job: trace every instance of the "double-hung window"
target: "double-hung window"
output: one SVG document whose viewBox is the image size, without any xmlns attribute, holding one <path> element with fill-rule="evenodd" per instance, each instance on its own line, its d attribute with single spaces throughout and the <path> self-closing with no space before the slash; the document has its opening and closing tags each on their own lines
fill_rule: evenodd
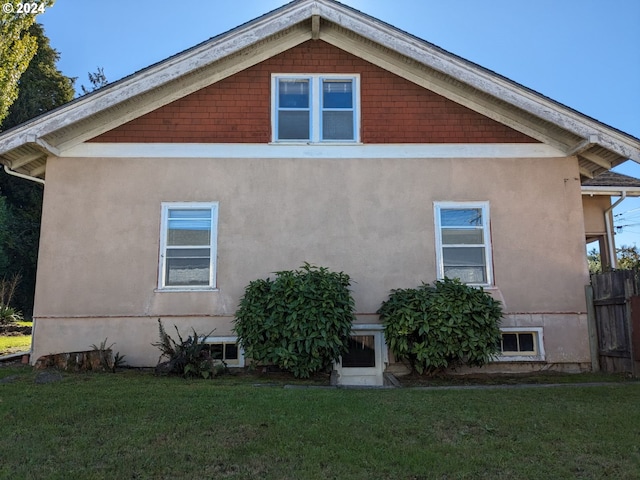
<svg viewBox="0 0 640 480">
<path fill-rule="evenodd" d="M 358 111 L 359 99 L 359 75 L 274 75 L 272 79 L 272 112 L 273 140 L 277 142 L 305 142 L 309 143 L 328 142 L 359 142 L 359 115 Z"/>
<path fill-rule="evenodd" d="M 490 232 L 489 225 L 489 202 L 437 202 L 434 207 L 436 228 L 436 250 L 438 269 L 438 278 L 457 278 L 465 283 L 473 285 L 492 285 L 492 273 Z"/>
<path fill-rule="evenodd" d="M 215 286 L 217 228 L 217 215 L 218 205 L 216 201 L 212 203 L 162 203 L 162 214 L 159 285 L 159 289 L 211 289 Z"/>
</svg>

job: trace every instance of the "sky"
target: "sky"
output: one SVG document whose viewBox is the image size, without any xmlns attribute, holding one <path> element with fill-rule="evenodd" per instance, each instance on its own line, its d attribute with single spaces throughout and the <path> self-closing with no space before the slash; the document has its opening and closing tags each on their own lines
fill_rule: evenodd
<svg viewBox="0 0 640 480">
<path fill-rule="evenodd" d="M 640 138 L 640 0 L 342 0 L 343 3 L 493 71 L 613 127 Z M 76 88 L 90 85 L 87 75 L 101 67 L 109 81 L 115 81 L 286 4 L 287 0 L 203 0 L 196 2 L 169 0 L 59 0 L 36 19 L 43 24 L 52 46 L 60 53 L 59 69 L 67 76 L 77 77 Z M 625 225 L 616 237 L 616 245 L 640 245 L 640 199 L 627 199 L 614 211 L 617 225 Z M 640 178 L 640 164 L 626 162 L 614 171 Z"/>
</svg>

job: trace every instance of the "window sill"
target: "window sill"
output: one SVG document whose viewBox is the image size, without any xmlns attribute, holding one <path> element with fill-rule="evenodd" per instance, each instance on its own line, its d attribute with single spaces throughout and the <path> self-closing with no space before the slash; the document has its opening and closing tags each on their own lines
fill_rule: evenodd
<svg viewBox="0 0 640 480">
<path fill-rule="evenodd" d="M 546 362 L 545 357 L 540 355 L 503 355 L 494 357 L 493 362 Z"/>
<path fill-rule="evenodd" d="M 365 145 L 361 142 L 356 140 L 334 141 L 323 141 L 317 142 L 309 141 L 301 140 L 303 141 L 283 140 L 275 140 L 268 143 L 268 145 L 279 146 L 360 146 Z"/>
<path fill-rule="evenodd" d="M 211 287 L 204 288 L 175 287 L 171 288 L 158 288 L 154 289 L 154 293 L 165 293 L 170 292 L 168 293 L 179 292 L 217 292 L 220 290 L 217 288 L 209 288 Z"/>
</svg>

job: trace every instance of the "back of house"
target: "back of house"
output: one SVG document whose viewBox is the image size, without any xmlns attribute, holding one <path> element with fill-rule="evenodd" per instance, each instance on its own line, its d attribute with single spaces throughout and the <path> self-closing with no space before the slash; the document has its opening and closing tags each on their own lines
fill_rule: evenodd
<svg viewBox="0 0 640 480">
<path fill-rule="evenodd" d="M 21 175 L 46 178 L 34 319 L 33 361 L 45 354 L 83 350 L 108 338 L 132 366 L 153 366 L 157 361 L 157 318 L 185 333 L 214 331 L 208 341 L 218 345 L 229 365 L 245 364 L 233 331 L 234 312 L 248 282 L 309 263 L 350 274 L 358 319 L 353 334 L 369 338 L 376 353 L 372 374 L 378 383 L 383 370 L 400 371 L 386 349 L 377 311 L 392 289 L 413 287 L 447 276 L 484 289 L 503 303 L 503 353 L 489 369 L 527 371 L 551 367 L 568 372 L 591 368 L 584 289 L 589 280 L 585 254 L 585 210 L 599 219 L 611 203 L 582 200 L 582 182 L 628 159 L 640 161 L 640 141 L 469 62 L 348 7 L 329 0 L 299 0 L 3 134 L 0 161 Z"/>
</svg>

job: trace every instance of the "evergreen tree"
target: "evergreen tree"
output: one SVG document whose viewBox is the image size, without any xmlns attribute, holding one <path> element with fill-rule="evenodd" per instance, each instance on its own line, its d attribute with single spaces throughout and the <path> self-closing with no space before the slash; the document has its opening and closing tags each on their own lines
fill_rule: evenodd
<svg viewBox="0 0 640 480">
<path fill-rule="evenodd" d="M 25 31 L 33 24 L 35 16 L 16 13 L 18 6 L 18 1 L 12 0 L 4 3 L 0 16 L 0 122 L 6 117 L 9 108 L 18 96 L 18 84 L 20 77 L 26 69 L 29 63 L 36 52 L 37 47 L 36 40 Z"/>
<path fill-rule="evenodd" d="M 43 188 L 37 183 L 7 175 L 4 171 L 0 171 L 0 207 L 0 238 L 0 278 L 10 278 L 15 274 L 20 274 L 22 279 L 14 297 L 14 306 L 28 317 L 32 312 L 39 237 Z M 24 122 L 73 99 L 74 95 L 74 79 L 65 76 L 55 67 L 60 54 L 51 47 L 41 25 L 34 24 L 29 27 L 28 35 L 36 41 L 37 52 L 20 79 L 18 97 L 10 108 L 7 116 L 0 126 L 0 130 L 5 130 Z"/>
</svg>

